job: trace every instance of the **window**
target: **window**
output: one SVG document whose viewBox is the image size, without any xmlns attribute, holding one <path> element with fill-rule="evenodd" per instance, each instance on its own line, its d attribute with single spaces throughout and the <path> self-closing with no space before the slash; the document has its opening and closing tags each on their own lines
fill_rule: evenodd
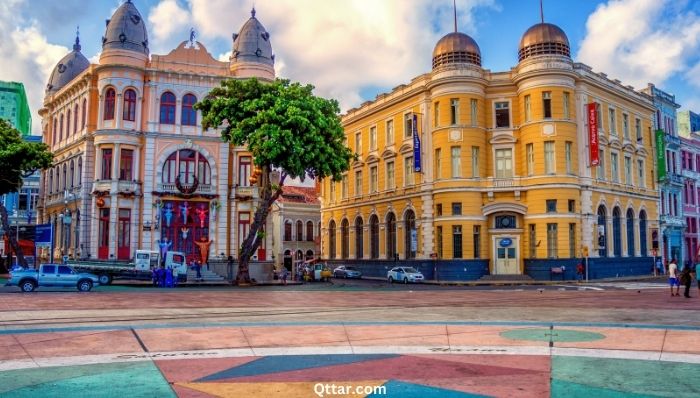
<svg viewBox="0 0 700 398">
<path fill-rule="evenodd" d="M 74 111 L 73 116 L 74 114 L 73 133 L 74 134 L 76 134 L 78 130 L 78 124 L 79 118 L 78 120 L 79 109 L 78 104 L 75 104 Z"/>
<path fill-rule="evenodd" d="M 570 119 L 570 93 L 568 92 L 563 92 L 563 105 L 564 119 Z"/>
<path fill-rule="evenodd" d="M 596 117 L 598 124 L 598 131 L 601 131 L 602 129 L 603 122 L 602 117 L 602 107 L 600 103 L 596 103 Z"/>
<path fill-rule="evenodd" d="M 296 223 L 296 241 L 303 241 L 303 224 L 301 220 L 298 220 Z"/>
<path fill-rule="evenodd" d="M 395 188 L 395 171 L 394 162 L 392 161 L 386 163 L 386 190 L 390 190 Z"/>
<path fill-rule="evenodd" d="M 362 219 L 358 217 L 355 221 L 355 247 L 356 251 L 355 256 L 356 259 L 361 259 L 364 257 L 363 238 L 363 223 Z"/>
<path fill-rule="evenodd" d="M 619 171 L 618 166 L 619 168 L 618 159 L 618 155 L 617 153 L 611 152 L 611 177 L 613 182 L 618 183 L 619 183 Z"/>
<path fill-rule="evenodd" d="M 633 185 L 632 176 L 632 164 L 631 159 L 629 156 L 625 156 L 624 160 L 625 176 L 625 184 L 628 185 Z"/>
<path fill-rule="evenodd" d="M 251 185 L 250 181 L 251 173 L 251 167 L 252 161 L 250 156 L 240 156 L 239 159 L 239 163 L 238 182 L 239 186 L 247 187 Z"/>
<path fill-rule="evenodd" d="M 409 113 L 404 115 L 404 138 L 410 138 L 412 137 L 413 129 L 413 114 Z"/>
<path fill-rule="evenodd" d="M 442 216 L 443 212 L 442 205 L 441 203 L 437 204 L 436 205 L 436 216 Z"/>
<path fill-rule="evenodd" d="M 312 221 L 307 221 L 306 226 L 306 241 L 310 242 L 314 240 L 314 234 L 313 230 L 314 230 Z"/>
<path fill-rule="evenodd" d="M 597 169 L 597 179 L 601 180 L 605 180 L 606 176 L 605 175 L 605 153 L 603 149 L 599 149 L 599 163 Z"/>
<path fill-rule="evenodd" d="M 436 129 L 439 125 L 439 119 L 440 115 L 439 102 L 435 102 L 434 105 L 434 126 Z"/>
<path fill-rule="evenodd" d="M 576 201 L 571 199 L 569 199 L 568 202 L 568 212 L 570 213 L 574 213 L 576 212 L 575 207 Z"/>
<path fill-rule="evenodd" d="M 458 124 L 459 114 L 459 99 L 451 99 L 450 102 L 450 125 L 454 125 Z"/>
<path fill-rule="evenodd" d="M 64 117 L 63 113 L 60 117 L 59 130 L 59 141 L 61 141 L 63 140 L 64 122 Z"/>
<path fill-rule="evenodd" d="M 452 214 L 453 216 L 462 215 L 462 206 L 461 202 L 454 202 L 451 204 L 452 210 Z"/>
<path fill-rule="evenodd" d="M 81 124 L 82 128 L 85 128 L 86 126 L 87 121 L 86 117 L 87 109 L 87 102 L 84 98 L 81 110 Z"/>
<path fill-rule="evenodd" d="M 510 178 L 513 176 L 512 159 L 512 149 L 507 148 L 505 149 L 496 149 L 495 153 L 496 155 L 496 178 Z"/>
<path fill-rule="evenodd" d="M 110 241 L 109 235 L 110 227 L 110 208 L 99 208 L 99 228 L 98 232 L 99 240 L 99 247 L 103 250 L 109 247 Z M 107 257 L 106 252 L 105 255 L 101 255 L 98 257 L 106 259 Z"/>
<path fill-rule="evenodd" d="M 635 250 L 634 229 L 634 212 L 631 208 L 627 210 L 626 217 L 627 241 L 627 255 L 633 258 Z"/>
<path fill-rule="evenodd" d="M 377 188 L 378 182 L 378 172 L 376 164 L 375 166 L 370 167 L 370 193 L 376 193 L 378 190 L 378 186 Z"/>
<path fill-rule="evenodd" d="M 442 171 L 441 173 L 442 168 L 441 163 L 441 150 L 442 149 L 439 148 L 435 149 L 434 162 L 434 178 L 437 180 L 441 178 L 442 176 Z"/>
<path fill-rule="evenodd" d="M 473 226 L 473 246 L 474 258 L 476 259 L 481 258 L 480 253 L 480 226 L 476 225 L 478 226 Z"/>
<path fill-rule="evenodd" d="M 534 224 L 529 224 L 529 257 L 532 258 L 536 258 L 536 249 L 537 245 L 536 236 L 536 225 Z"/>
<path fill-rule="evenodd" d="M 644 161 L 638 158 L 637 162 L 638 176 L 638 180 L 637 185 L 640 187 L 644 187 L 646 186 L 645 175 L 644 165 Z"/>
<path fill-rule="evenodd" d="M 196 126 L 197 122 L 197 111 L 193 107 L 197 101 L 196 97 L 192 94 L 187 94 L 182 98 L 181 119 L 181 124 L 184 126 Z"/>
<path fill-rule="evenodd" d="M 355 172 L 355 196 L 361 196 L 362 194 L 362 171 L 360 170 Z"/>
<path fill-rule="evenodd" d="M 386 145 L 393 145 L 394 143 L 394 129 L 393 120 L 389 120 L 387 121 L 386 122 Z"/>
<path fill-rule="evenodd" d="M 178 178 L 180 184 L 193 185 L 196 176 L 199 184 L 203 184 L 207 185 L 211 184 L 211 169 L 207 160 L 203 155 L 196 151 L 187 149 L 184 149 L 179 151 L 172 153 L 164 163 L 162 171 L 162 183 L 169 184 L 176 183 Z"/>
<path fill-rule="evenodd" d="M 572 155 L 572 142 L 566 140 L 565 145 L 565 151 L 566 173 L 568 174 L 573 174 Z"/>
<path fill-rule="evenodd" d="M 527 122 L 531 121 L 531 96 L 527 94 L 524 98 L 524 102 L 525 116 L 524 115 L 525 122 Z"/>
<path fill-rule="evenodd" d="M 102 149 L 102 173 L 101 180 L 112 180 L 112 151 L 111 147 L 106 149 Z"/>
<path fill-rule="evenodd" d="M 348 177 L 347 175 L 343 175 L 341 183 L 341 199 L 346 199 L 348 198 L 349 190 L 349 186 Z"/>
<path fill-rule="evenodd" d="M 133 174 L 132 170 L 133 166 L 133 150 L 129 149 L 121 149 L 120 158 L 120 175 L 119 179 L 123 181 L 131 181 L 133 178 Z"/>
<path fill-rule="evenodd" d="M 557 258 L 557 223 L 547 223 L 547 258 Z"/>
<path fill-rule="evenodd" d="M 511 229 L 516 228 L 516 217 L 513 215 L 499 215 L 495 217 L 495 229 Z"/>
<path fill-rule="evenodd" d="M 176 99 L 174 94 L 170 92 L 166 92 L 161 95 L 160 102 L 160 124 L 175 124 L 175 115 Z"/>
<path fill-rule="evenodd" d="M 407 156 L 409 157 L 404 158 L 404 186 L 411 186 L 415 184 L 414 176 L 413 157 L 411 156 Z"/>
<path fill-rule="evenodd" d="M 451 147 L 451 178 L 457 178 L 461 177 L 461 147 Z"/>
<path fill-rule="evenodd" d="M 479 151 L 480 153 L 479 147 L 473 146 L 471 151 L 472 155 L 472 177 L 475 178 L 479 177 L 480 173 L 479 172 Z"/>
<path fill-rule="evenodd" d="M 546 91 L 542 93 L 543 107 L 543 117 L 546 118 L 551 118 L 552 116 L 551 103 L 551 92 L 547 91 Z"/>
<path fill-rule="evenodd" d="M 82 182 L 82 157 L 78 159 L 78 163 L 77 180 L 77 185 L 80 186 L 81 186 Z"/>
<path fill-rule="evenodd" d="M 54 146 L 57 142 L 57 135 L 58 129 L 57 124 L 57 118 L 54 117 L 53 120 L 53 128 L 52 133 L 53 131 L 53 137 L 52 144 L 54 144 Z"/>
<path fill-rule="evenodd" d="M 336 257 L 336 226 L 335 221 L 331 220 L 329 224 L 329 258 L 331 259 L 335 259 Z"/>
<path fill-rule="evenodd" d="M 45 274 L 55 274 L 56 272 L 56 266 L 52 265 L 44 265 L 42 269 Z"/>
<path fill-rule="evenodd" d="M 331 180 L 329 187 L 329 199 L 331 203 L 335 202 L 336 198 L 335 197 L 336 183 Z M 347 176 L 344 176 L 344 179 L 347 179 Z"/>
<path fill-rule="evenodd" d="M 463 258 L 462 245 L 462 226 L 452 225 L 453 241 L 453 258 Z"/>
<path fill-rule="evenodd" d="M 405 256 L 404 258 L 408 259 L 412 259 L 416 258 L 416 254 L 418 245 L 418 239 L 415 218 L 415 214 L 411 209 L 405 213 L 404 220 L 405 241 L 404 244 Z"/>
<path fill-rule="evenodd" d="M 643 209 L 639 215 L 639 232 L 640 246 L 641 256 L 647 256 L 647 226 L 646 213 Z"/>
<path fill-rule="evenodd" d="M 377 131 L 376 126 L 372 126 L 369 131 L 370 133 L 370 151 L 376 151 L 377 149 Z"/>
<path fill-rule="evenodd" d="M 341 258 L 346 259 L 349 257 L 349 223 L 347 219 L 343 219 L 341 223 Z"/>
<path fill-rule="evenodd" d="M 396 244 L 396 230 L 397 228 L 395 215 L 392 213 L 387 214 L 386 223 L 387 230 L 386 237 L 386 253 L 387 259 L 394 259 L 398 254 Z"/>
<path fill-rule="evenodd" d="M 478 123 L 477 122 L 477 118 L 478 100 L 476 99 L 471 99 L 470 101 L 471 121 L 471 126 L 476 127 Z"/>
<path fill-rule="evenodd" d="M 609 108 L 609 124 L 610 134 L 613 135 L 617 135 L 616 126 L 615 108 Z"/>
<path fill-rule="evenodd" d="M 574 223 L 569 223 L 569 257 L 571 258 L 575 258 L 576 256 L 576 224 Z"/>
<path fill-rule="evenodd" d="M 362 155 L 362 134 L 361 132 L 357 132 L 355 135 L 355 153 L 360 156 Z"/>
<path fill-rule="evenodd" d="M 443 256 L 443 227 L 441 226 L 437 226 L 436 238 L 437 254 L 438 258 L 442 258 Z"/>
<path fill-rule="evenodd" d="M 623 114 L 623 133 L 624 137 L 626 140 L 630 140 L 629 123 L 629 115 L 627 114 Z"/>
<path fill-rule="evenodd" d="M 118 248 L 128 248 L 130 245 L 130 217 L 131 209 L 119 209 L 119 215 L 117 236 L 118 240 L 117 244 Z"/>
<path fill-rule="evenodd" d="M 103 120 L 113 120 L 115 112 L 115 100 L 116 96 L 114 88 L 108 88 L 105 94 L 104 111 L 104 115 Z"/>
<path fill-rule="evenodd" d="M 535 162 L 534 161 L 534 145 L 531 143 L 526 145 L 526 151 L 527 171 L 527 175 L 531 177 L 534 173 Z"/>
<path fill-rule="evenodd" d="M 136 93 L 133 89 L 129 89 L 124 92 L 124 96 L 123 105 L 124 106 L 123 113 L 123 120 L 128 121 L 135 121 L 136 109 Z"/>
<path fill-rule="evenodd" d="M 68 138 L 70 136 L 71 132 L 71 110 L 68 110 L 66 116 L 66 138 Z"/>
<path fill-rule="evenodd" d="M 496 102 L 495 105 L 496 128 L 506 128 L 510 127 L 510 123 L 509 104 L 508 102 Z"/>
<path fill-rule="evenodd" d="M 74 162 L 72 159 L 70 163 L 69 178 L 68 176 L 70 188 L 73 188 L 74 186 Z M 21 196 L 24 197 L 24 195 Z"/>
<path fill-rule="evenodd" d="M 621 213 L 619 208 L 615 207 L 613 211 L 613 218 L 612 216 L 613 224 L 613 252 L 615 257 L 621 257 L 622 253 L 621 240 Z"/>
<path fill-rule="evenodd" d="M 370 257 L 373 259 L 379 259 L 379 221 L 377 215 L 372 215 L 370 218 Z"/>
<path fill-rule="evenodd" d="M 555 161 L 556 163 L 555 154 L 555 148 L 554 141 L 544 141 L 545 157 L 545 174 L 554 174 L 556 170 L 555 169 Z"/>
<path fill-rule="evenodd" d="M 557 208 L 557 200 L 555 199 L 550 199 L 546 200 L 546 212 L 549 213 L 556 213 L 557 211 L 556 206 Z"/>
<path fill-rule="evenodd" d="M 635 118 L 635 124 L 636 138 L 637 142 L 638 142 L 642 141 L 641 126 L 641 121 L 639 118 Z"/>
</svg>

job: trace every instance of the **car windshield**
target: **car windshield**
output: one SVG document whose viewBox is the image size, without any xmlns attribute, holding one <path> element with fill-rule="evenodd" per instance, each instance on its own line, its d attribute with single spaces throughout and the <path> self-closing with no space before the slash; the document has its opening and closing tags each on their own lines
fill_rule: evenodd
<svg viewBox="0 0 700 398">
<path fill-rule="evenodd" d="M 352 271 L 356 271 L 358 270 L 354 267 L 348 267 L 350 266 L 344 268 L 347 270 Z"/>
<path fill-rule="evenodd" d="M 419 273 L 415 268 L 409 267 L 408 268 L 404 268 L 405 272 L 408 273 Z"/>
</svg>

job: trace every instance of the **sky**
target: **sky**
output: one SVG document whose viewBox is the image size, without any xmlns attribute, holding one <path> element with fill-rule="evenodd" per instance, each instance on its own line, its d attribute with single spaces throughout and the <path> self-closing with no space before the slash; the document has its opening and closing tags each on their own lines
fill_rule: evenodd
<svg viewBox="0 0 700 398">
<path fill-rule="evenodd" d="M 198 38 L 215 58 L 228 61 L 232 45 L 231 36 L 247 21 L 254 3 L 257 18 L 268 30 L 276 59 L 277 76 L 315 85 L 317 95 L 338 99 L 344 111 L 429 71 L 433 47 L 440 37 L 454 30 L 452 0 L 132 0 L 147 23 L 151 54 L 166 54 L 189 37 L 190 27 L 195 29 Z M 700 112 L 700 0 L 543 0 L 544 20 L 562 28 L 569 38 L 573 59 L 637 89 L 644 88 L 650 82 L 675 96 L 682 108 Z M 79 25 L 82 53 L 94 63 L 98 59 L 106 21 L 123 0 L 0 0 L 0 80 L 24 82 L 33 115 L 34 134 L 40 134 L 39 110 L 48 77 L 58 61 L 71 49 Z M 457 0 L 458 30 L 472 36 L 480 46 L 483 67 L 492 71 L 506 71 L 516 65 L 519 40 L 525 31 L 540 20 L 539 0 Z"/>
</svg>

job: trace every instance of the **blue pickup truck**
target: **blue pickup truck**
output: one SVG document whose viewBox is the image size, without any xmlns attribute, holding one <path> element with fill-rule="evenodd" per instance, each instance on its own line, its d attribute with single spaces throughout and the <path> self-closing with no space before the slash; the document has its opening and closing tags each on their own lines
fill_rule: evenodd
<svg viewBox="0 0 700 398">
<path fill-rule="evenodd" d="M 13 270 L 10 274 L 10 278 L 5 286 L 17 286 L 24 292 L 32 292 L 38 287 L 76 287 L 78 291 L 85 292 L 90 291 L 92 287 L 99 284 L 97 275 L 77 272 L 67 265 L 53 264 L 42 264 L 38 270 L 34 269 Z"/>
</svg>

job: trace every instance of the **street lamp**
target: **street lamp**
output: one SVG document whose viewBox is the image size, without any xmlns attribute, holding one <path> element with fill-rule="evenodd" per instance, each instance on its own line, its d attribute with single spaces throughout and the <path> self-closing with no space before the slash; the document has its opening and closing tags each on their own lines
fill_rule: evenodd
<svg viewBox="0 0 700 398">
<path fill-rule="evenodd" d="M 63 243 L 64 241 L 63 247 L 64 249 L 62 255 L 67 257 L 70 243 L 70 226 L 72 221 L 71 217 L 71 213 L 68 207 L 69 201 L 74 198 L 74 194 L 70 193 L 66 190 L 64 193 L 64 213 L 59 215 L 59 217 L 62 217 L 63 225 L 63 232 L 64 236 Z"/>
</svg>

